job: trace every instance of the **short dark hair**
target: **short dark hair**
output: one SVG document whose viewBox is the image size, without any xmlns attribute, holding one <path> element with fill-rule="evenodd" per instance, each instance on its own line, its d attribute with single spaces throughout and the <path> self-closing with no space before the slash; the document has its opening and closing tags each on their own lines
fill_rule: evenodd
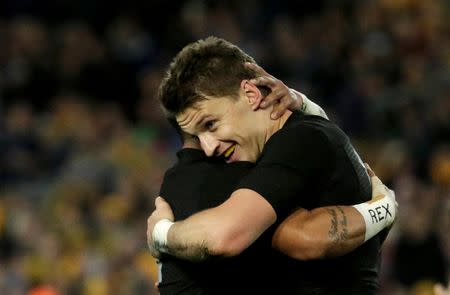
<svg viewBox="0 0 450 295">
<path fill-rule="evenodd" d="M 177 54 L 171 63 L 167 72 L 159 87 L 158 98 L 167 115 L 175 116 L 187 108 L 192 106 L 197 102 L 207 98 L 204 96 L 215 97 L 228 96 L 237 97 L 238 91 L 242 80 L 256 77 L 256 73 L 252 70 L 245 67 L 244 62 L 255 62 L 253 58 L 247 54 L 237 46 L 223 39 L 215 37 L 209 37 L 187 45 Z"/>
</svg>

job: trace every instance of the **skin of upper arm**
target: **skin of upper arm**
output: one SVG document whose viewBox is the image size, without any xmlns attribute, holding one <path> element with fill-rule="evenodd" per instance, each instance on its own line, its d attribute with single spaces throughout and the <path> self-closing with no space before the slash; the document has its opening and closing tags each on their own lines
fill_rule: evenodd
<svg viewBox="0 0 450 295">
<path fill-rule="evenodd" d="M 233 256 L 239 254 L 249 246 L 270 226 L 276 221 L 276 214 L 273 208 L 267 200 L 255 191 L 248 189 L 239 189 L 232 194 L 229 199 L 214 209 L 221 226 L 212 230 L 216 231 L 217 249 L 222 254 L 226 256 Z"/>
<path fill-rule="evenodd" d="M 277 250 L 293 258 L 300 260 L 318 259 L 322 256 L 321 249 L 323 248 L 322 241 L 319 233 L 312 234 L 306 225 L 310 220 L 317 221 L 323 221 L 321 220 L 315 220 L 311 215 L 311 211 L 301 208 L 299 208 L 284 220 L 277 228 L 272 238 L 272 246 Z M 323 225 L 318 223 L 317 226 L 321 226 Z"/>
<path fill-rule="evenodd" d="M 364 243 L 366 227 L 364 219 L 360 213 L 352 206 L 337 206 L 319 207 L 310 211 L 302 208 L 296 210 L 278 226 L 272 239 L 272 244 L 274 248 L 287 255 L 298 260 L 303 260 L 320 259 L 328 257 L 335 257 L 345 255 Z"/>
</svg>

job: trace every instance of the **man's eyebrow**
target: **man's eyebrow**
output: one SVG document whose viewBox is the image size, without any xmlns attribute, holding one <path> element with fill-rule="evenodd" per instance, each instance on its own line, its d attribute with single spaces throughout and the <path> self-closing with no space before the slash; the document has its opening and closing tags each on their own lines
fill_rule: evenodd
<svg viewBox="0 0 450 295">
<path fill-rule="evenodd" d="M 200 119 L 195 123 L 195 127 L 197 128 L 202 126 L 203 122 L 211 118 L 212 117 L 211 115 L 203 114 L 202 114 Z"/>
</svg>

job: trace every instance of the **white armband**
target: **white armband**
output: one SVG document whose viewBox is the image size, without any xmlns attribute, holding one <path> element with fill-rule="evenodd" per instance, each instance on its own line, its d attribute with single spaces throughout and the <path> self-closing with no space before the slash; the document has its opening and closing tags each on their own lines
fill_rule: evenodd
<svg viewBox="0 0 450 295">
<path fill-rule="evenodd" d="M 156 223 L 153 229 L 152 236 L 153 242 L 156 248 L 157 249 L 162 252 L 167 252 L 167 237 L 170 227 L 175 223 L 167 219 L 162 219 Z"/>
<path fill-rule="evenodd" d="M 328 119 L 328 117 L 325 112 L 320 106 L 309 99 L 308 98 L 307 96 L 299 92 L 302 97 L 302 105 L 301 109 L 305 114 L 314 115 L 322 117 L 326 119 Z"/>
<path fill-rule="evenodd" d="M 386 195 L 380 198 L 377 198 L 367 202 L 352 206 L 359 211 L 363 217 L 366 225 L 365 238 L 364 242 L 365 242 L 377 234 L 385 228 L 391 226 L 395 219 L 396 211 L 396 206 L 395 197 L 387 196 Z M 393 190 L 389 192 L 393 194 Z"/>
</svg>

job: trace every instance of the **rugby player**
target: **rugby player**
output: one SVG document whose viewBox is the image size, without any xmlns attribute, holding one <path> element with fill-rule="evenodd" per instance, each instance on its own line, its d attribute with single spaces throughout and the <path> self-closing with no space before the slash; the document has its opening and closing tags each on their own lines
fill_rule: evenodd
<svg viewBox="0 0 450 295">
<path fill-rule="evenodd" d="M 375 235 L 384 227 L 391 225 L 395 217 L 395 200 L 385 195 L 366 203 L 371 197 L 370 181 L 363 164 L 346 136 L 337 126 L 322 118 L 289 111 L 274 121 L 270 119 L 268 110 L 251 110 L 263 95 L 254 80 L 256 73 L 243 67 L 244 62 L 254 61 L 236 46 L 217 38 L 208 38 L 187 46 L 175 58 L 162 85 L 160 94 L 164 108 L 173 114 L 184 132 L 198 137 L 201 147 L 208 156 L 222 156 L 228 163 L 240 161 L 256 162 L 255 166 L 239 183 L 226 201 L 215 207 L 196 214 L 184 220 L 173 223 L 173 214 L 168 205 L 160 197 L 156 201 L 156 210 L 148 220 L 149 245 L 156 257 L 162 252 L 186 259 L 203 260 L 212 256 L 236 256 L 247 248 L 270 227 L 269 233 L 298 206 L 321 213 L 318 207 L 329 206 L 322 209 L 328 219 L 315 227 L 316 233 L 327 232 L 339 242 L 349 240 L 348 224 L 364 224 L 364 244 L 352 252 L 339 258 L 301 262 L 281 255 L 277 260 L 279 291 L 294 294 L 374 294 L 377 289 L 380 237 Z M 273 246 L 291 257 L 299 259 L 301 254 L 298 233 L 303 225 L 304 218 L 294 213 L 277 228 L 272 240 Z M 357 206 L 334 206 L 338 204 L 351 205 L 360 202 Z"/>
</svg>

